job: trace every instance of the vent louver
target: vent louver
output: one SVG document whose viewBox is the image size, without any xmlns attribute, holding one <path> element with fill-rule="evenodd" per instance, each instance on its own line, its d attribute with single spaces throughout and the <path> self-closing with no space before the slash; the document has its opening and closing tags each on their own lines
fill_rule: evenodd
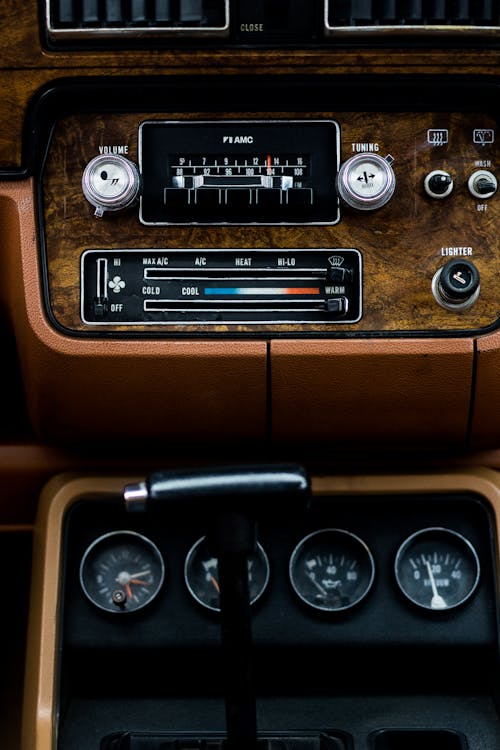
<svg viewBox="0 0 500 750">
<path fill-rule="evenodd" d="M 325 0 L 325 24 L 327 32 L 332 34 L 358 30 L 369 31 L 383 30 L 398 32 L 439 32 L 444 33 L 448 32 L 473 33 L 483 29 L 498 33 L 500 15 L 499 0 Z"/>
<path fill-rule="evenodd" d="M 183 36 L 226 36 L 229 32 L 229 0 L 47 0 L 47 27 L 50 38 L 91 38 L 96 35 L 106 37 L 130 37 L 174 35 Z"/>
</svg>

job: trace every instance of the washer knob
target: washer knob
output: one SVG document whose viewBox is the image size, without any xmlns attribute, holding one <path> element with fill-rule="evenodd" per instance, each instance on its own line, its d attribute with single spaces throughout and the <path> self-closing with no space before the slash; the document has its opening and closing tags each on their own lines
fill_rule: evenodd
<svg viewBox="0 0 500 750">
<path fill-rule="evenodd" d="M 135 203 L 139 194 L 140 180 L 138 171 L 134 163 L 120 155 L 99 155 L 91 160 L 87 165 L 82 175 L 82 189 L 86 199 L 96 208 L 95 217 L 102 217 L 105 211 L 115 212 L 126 208 Z"/>
<path fill-rule="evenodd" d="M 473 197 L 480 199 L 487 199 L 493 196 L 497 192 L 498 186 L 497 180 L 494 174 L 488 170 L 476 170 L 470 177 L 468 181 L 468 188 Z"/>
<path fill-rule="evenodd" d="M 340 168 L 337 179 L 337 188 L 339 196 L 346 204 L 352 208 L 365 211 L 374 210 L 382 207 L 390 200 L 395 190 L 396 180 L 392 166 L 393 158 L 389 155 L 385 158 L 375 154 L 357 154 L 346 161 Z"/>
</svg>

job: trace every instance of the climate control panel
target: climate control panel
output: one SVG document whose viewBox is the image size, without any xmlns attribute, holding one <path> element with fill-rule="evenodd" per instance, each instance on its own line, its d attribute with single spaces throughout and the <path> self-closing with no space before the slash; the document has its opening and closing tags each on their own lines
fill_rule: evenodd
<svg viewBox="0 0 500 750">
<path fill-rule="evenodd" d="M 265 322 L 269 323 L 288 322 L 292 323 L 357 322 L 362 314 L 361 291 L 361 255 L 356 249 L 337 249 L 329 251 L 289 250 L 285 253 L 271 250 L 242 251 L 210 250 L 203 253 L 184 250 L 164 251 L 92 250 L 82 255 L 82 319 L 88 324 L 124 323 L 132 325 L 143 324 L 169 325 L 190 322 L 201 324 Z"/>
</svg>

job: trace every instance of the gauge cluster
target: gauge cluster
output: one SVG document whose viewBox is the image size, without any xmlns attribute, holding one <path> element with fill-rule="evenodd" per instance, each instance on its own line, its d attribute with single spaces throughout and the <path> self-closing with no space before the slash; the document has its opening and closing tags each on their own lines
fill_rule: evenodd
<svg viewBox="0 0 500 750">
<path fill-rule="evenodd" d="M 370 549 L 359 537 L 347 530 L 330 528 L 317 530 L 301 539 L 293 551 L 289 563 L 289 577 L 291 586 L 298 599 L 311 609 L 331 613 L 340 613 L 358 605 L 368 596 L 376 577 L 376 564 Z M 449 528 L 435 527 L 418 530 L 403 541 L 397 553 L 394 566 L 395 579 L 402 594 L 414 605 L 433 612 L 449 610 L 467 604 L 477 588 L 480 578 L 479 557 L 474 547 L 466 537 Z M 83 555 L 80 567 L 80 582 L 83 592 L 95 607 L 106 612 L 122 614 L 139 610 L 153 602 L 164 584 L 165 562 L 158 548 L 150 539 L 133 531 L 122 530 L 105 534 L 92 542 Z M 214 612 L 220 612 L 220 589 L 218 579 L 218 561 L 203 535 L 190 549 L 184 562 L 184 579 L 187 590 L 198 604 Z M 262 545 L 258 543 L 248 562 L 248 577 L 250 604 L 255 604 L 266 590 L 270 577 L 269 559 Z"/>
<path fill-rule="evenodd" d="M 393 499 L 386 499 L 376 513 L 367 499 L 343 501 L 335 498 L 316 498 L 309 511 L 277 519 L 274 512 L 257 517 L 258 543 L 248 562 L 249 589 L 256 639 L 292 646 L 303 640 L 303 628 L 326 643 L 334 643 L 339 634 L 356 642 L 393 643 L 394 637 L 385 633 L 384 619 L 389 615 L 408 644 L 423 637 L 444 642 L 450 637 L 450 617 L 459 639 L 489 638 L 482 626 L 485 598 L 492 607 L 492 571 L 487 509 L 473 499 L 463 499 L 461 513 L 443 497 L 436 504 L 425 500 L 404 503 L 404 509 Z M 217 557 L 208 545 L 205 533 L 211 520 L 204 507 L 194 516 L 177 512 L 174 518 L 154 510 L 139 519 L 127 515 L 118 500 L 101 502 L 97 514 L 94 503 L 80 503 L 67 514 L 68 565 L 65 572 L 67 634 L 72 643 L 100 641 L 108 632 L 116 644 L 116 621 L 124 616 L 129 625 L 119 627 L 118 640 L 127 627 L 142 639 L 161 622 L 167 625 L 157 637 L 163 647 L 176 647 L 183 641 L 214 646 L 218 630 L 219 594 Z M 192 631 L 192 622 L 206 625 L 203 632 Z M 369 633 L 363 628 L 370 621 Z"/>
<path fill-rule="evenodd" d="M 427 691 L 430 673 L 434 692 L 445 694 L 463 682 L 463 675 L 483 680 L 497 656 L 497 614 L 492 515 L 489 506 L 474 494 L 366 497 L 314 497 L 309 508 L 267 501 L 255 514 L 258 542 L 248 562 L 252 655 L 257 695 L 303 695 L 305 680 L 311 695 L 378 694 L 382 685 L 397 685 L 398 694 Z M 155 732 L 184 727 L 182 714 L 167 726 L 161 719 L 166 699 L 175 701 L 177 696 L 205 696 L 220 706 L 224 687 L 222 648 L 225 619 L 221 609 L 218 560 L 211 546 L 211 530 L 218 511 L 218 499 L 203 503 L 157 506 L 139 514 L 127 512 L 121 497 L 76 501 L 66 512 L 62 556 L 65 563 L 61 582 L 60 705 L 63 733 L 62 748 L 70 747 L 88 710 L 80 700 L 98 700 L 105 708 L 96 723 L 99 736 L 111 735 L 117 728 L 114 717 L 122 704 L 127 713 L 116 721 L 137 731 L 143 726 L 137 698 L 147 699 L 154 714 Z M 202 728 L 220 729 L 222 719 L 215 714 Z M 298 712 L 295 725 L 305 725 Z"/>
</svg>

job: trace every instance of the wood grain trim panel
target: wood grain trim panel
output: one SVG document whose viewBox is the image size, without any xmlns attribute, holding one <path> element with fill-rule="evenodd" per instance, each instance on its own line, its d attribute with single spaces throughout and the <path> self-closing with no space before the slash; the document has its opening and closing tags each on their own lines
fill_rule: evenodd
<svg viewBox="0 0 500 750">
<path fill-rule="evenodd" d="M 3 96 L 0 105 L 0 167 L 5 168 L 21 168 L 23 122 L 28 105 L 41 88 L 61 78 L 74 79 L 84 76 L 92 77 L 197 75 L 250 75 L 255 74 L 342 75 L 362 72 L 368 74 L 419 74 L 440 75 L 447 74 L 497 76 L 499 67 L 500 49 L 487 46 L 480 39 L 475 46 L 463 47 L 457 39 L 455 48 L 418 49 L 392 48 L 389 55 L 386 49 L 336 47 L 335 42 L 316 49 L 226 49 L 194 43 L 187 48 L 84 51 L 55 51 L 45 48 L 41 28 L 41 5 L 34 2 L 9 2 L 2 0 L 0 4 L 0 84 Z"/>
<path fill-rule="evenodd" d="M 139 54 L 119 55 L 105 55 L 94 53 L 82 57 L 77 55 L 42 55 L 38 66 L 32 66 L 26 53 L 32 48 L 28 45 L 10 45 L 5 56 L 0 48 L 0 85 L 4 94 L 0 105 L 0 169 L 18 169 L 22 167 L 23 130 L 28 107 L 44 89 L 61 80 L 77 82 L 83 76 L 91 80 L 112 79 L 130 75 L 131 79 L 164 76 L 200 76 L 263 75 L 338 76 L 362 74 L 379 76 L 400 75 L 458 76 L 479 75 L 494 82 L 497 78 L 500 65 L 500 51 L 490 50 L 406 51 L 393 49 L 389 56 L 385 50 L 368 51 L 350 50 L 280 52 L 263 50 L 221 52 L 177 51 L 166 54 L 150 52 L 145 58 Z M 2 63 L 6 63 L 6 69 L 2 69 Z M 15 58 L 8 64 L 9 57 Z"/>
<path fill-rule="evenodd" d="M 101 51 L 53 51 L 45 47 L 41 32 L 42 11 L 41 4 L 30 2 L 8 2 L 4 0 L 0 3 L 0 26 L 3 32 L 0 42 L 0 66 L 7 68 L 21 68 L 18 50 L 23 49 L 22 64 L 26 67 L 81 68 L 101 65 L 103 69 L 110 66 L 134 68 L 148 63 L 157 67 L 184 66 L 202 69 L 211 65 L 224 66 L 235 65 L 243 69 L 253 63 L 262 69 L 280 65 L 302 66 L 309 61 L 317 61 L 318 66 L 326 59 L 341 60 L 340 64 L 355 64 L 364 67 L 376 55 L 373 50 L 351 49 L 335 49 L 335 43 L 317 50 L 308 49 L 286 50 L 229 50 L 217 49 L 217 42 L 210 45 L 210 49 L 202 49 L 207 45 L 193 38 L 189 49 L 156 49 Z M 498 50 L 485 48 L 485 42 L 479 38 L 476 47 L 482 51 L 479 56 L 476 48 L 460 50 L 460 64 L 476 67 L 487 64 L 498 65 Z M 428 65 L 431 60 L 434 64 L 448 56 L 454 59 L 458 52 L 454 49 L 416 50 L 411 51 L 415 64 Z M 391 51 L 389 62 L 385 50 L 379 54 L 381 62 L 385 59 L 385 66 L 406 64 L 400 60 L 405 56 L 405 51 L 396 49 Z"/>
<path fill-rule="evenodd" d="M 23 721 L 22 750 L 55 750 L 57 740 L 55 728 L 59 590 L 62 562 L 60 553 L 63 517 L 68 508 L 81 497 L 95 498 L 97 503 L 99 497 L 120 494 L 127 483 L 137 481 L 137 477 L 123 476 L 104 477 L 60 475 L 47 484 L 42 494 L 36 523 L 31 603 Z M 484 468 L 430 474 L 408 475 L 355 475 L 333 476 L 327 474 L 312 477 L 313 493 L 317 495 L 372 495 L 375 503 L 378 495 L 429 493 L 472 492 L 479 494 L 489 502 L 496 517 L 497 535 L 500 535 L 500 473 Z"/>
<path fill-rule="evenodd" d="M 213 115 L 149 113 L 140 114 L 76 115 L 61 120 L 56 128 L 43 177 L 46 250 L 51 311 L 56 322 L 66 331 L 99 333 L 99 331 L 157 331 L 163 335 L 174 333 L 227 333 L 227 325 L 168 325 L 131 326 L 115 324 L 111 313 L 104 325 L 83 324 L 80 315 L 80 257 L 89 247 L 101 249 L 167 249 L 169 255 L 178 249 L 278 248 L 291 256 L 290 248 L 356 248 L 363 257 L 363 318 L 356 324 L 268 325 L 228 326 L 236 332 L 256 332 L 270 337 L 275 333 L 321 333 L 333 336 L 347 332 L 364 333 L 457 333 L 484 329 L 497 323 L 500 286 L 497 257 L 497 227 L 500 222 L 500 199 L 478 201 L 468 192 L 467 181 L 481 163 L 489 163 L 493 173 L 499 166 L 498 143 L 483 148 L 473 144 L 473 130 L 481 127 L 496 130 L 496 120 L 488 113 L 430 112 L 325 112 L 302 113 L 292 112 Z M 139 222 L 137 209 L 97 219 L 81 191 L 81 176 L 86 165 L 105 144 L 127 144 L 130 160 L 138 162 L 137 132 L 140 123 L 149 119 L 178 121 L 227 119 L 335 120 L 340 124 L 342 137 L 341 162 L 347 160 L 360 145 L 375 144 L 381 156 L 393 155 L 397 186 L 391 202 L 377 211 L 357 212 L 343 208 L 341 222 L 333 226 L 245 226 L 243 233 L 239 226 L 143 226 Z M 480 298 L 471 309 L 457 312 L 443 309 L 432 296 L 431 285 L 434 274 L 451 258 L 447 254 L 460 249 L 478 268 L 482 281 Z M 445 200 L 431 200 L 423 191 L 424 176 L 437 169 L 449 170 L 455 181 L 454 193 Z M 450 135 L 450 143 L 444 149 L 428 144 L 429 130 L 446 129 Z M 337 167 L 332 163 L 332 181 Z"/>
</svg>

